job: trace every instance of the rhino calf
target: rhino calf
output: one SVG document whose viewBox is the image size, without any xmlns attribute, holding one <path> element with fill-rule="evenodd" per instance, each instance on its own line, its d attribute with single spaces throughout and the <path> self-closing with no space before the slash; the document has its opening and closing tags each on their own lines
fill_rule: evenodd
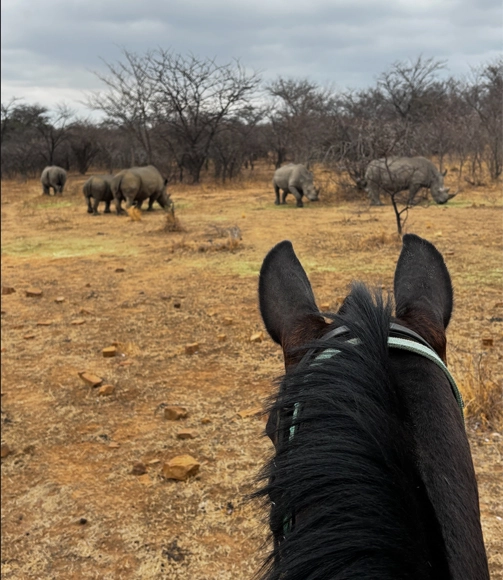
<svg viewBox="0 0 503 580">
<path fill-rule="evenodd" d="M 145 167 L 135 167 L 119 172 L 113 179 L 111 183 L 111 190 L 115 201 L 116 209 L 118 215 L 125 212 L 121 206 L 121 201 L 126 200 L 126 210 L 135 205 L 139 210 L 145 200 L 149 198 L 148 211 L 152 210 L 153 203 L 157 201 L 162 208 L 167 210 L 173 205 L 169 195 L 166 191 L 168 180 L 163 178 L 159 171 L 154 166 L 150 165 Z"/>
<path fill-rule="evenodd" d="M 443 179 L 447 171 L 441 173 L 432 162 L 423 157 L 390 157 L 383 159 L 378 159 L 370 162 L 365 173 L 364 185 L 372 205 L 382 205 L 380 194 L 381 190 L 391 195 L 408 190 L 409 194 L 409 205 L 413 202 L 415 196 L 421 188 L 429 188 L 434 201 L 439 204 L 444 204 L 457 194 L 448 194 L 450 188 L 445 188 Z"/>
<path fill-rule="evenodd" d="M 43 194 L 50 195 L 50 189 L 54 189 L 54 194 L 62 194 L 67 178 L 67 172 L 61 167 L 52 165 L 54 166 L 47 166 L 42 172 L 40 181 L 43 187 Z"/>
<path fill-rule="evenodd" d="M 111 184 L 114 177 L 113 175 L 103 175 L 99 176 L 92 176 L 86 181 L 83 187 L 83 192 L 86 199 L 88 208 L 87 212 L 94 215 L 99 215 L 98 208 L 101 201 L 105 202 L 105 213 L 111 213 L 110 209 L 110 205 L 113 199 L 114 199 L 111 188 Z M 91 203 L 91 199 L 94 199 L 93 203 Z"/>
<path fill-rule="evenodd" d="M 274 172 L 273 183 L 276 197 L 275 202 L 276 206 L 280 204 L 280 189 L 283 190 L 281 198 L 281 204 L 286 204 L 286 196 L 290 193 L 297 199 L 296 207 L 303 207 L 302 196 L 304 195 L 311 201 L 318 201 L 319 197 L 319 193 L 313 184 L 313 175 L 303 164 L 290 164 L 279 168 Z"/>
</svg>

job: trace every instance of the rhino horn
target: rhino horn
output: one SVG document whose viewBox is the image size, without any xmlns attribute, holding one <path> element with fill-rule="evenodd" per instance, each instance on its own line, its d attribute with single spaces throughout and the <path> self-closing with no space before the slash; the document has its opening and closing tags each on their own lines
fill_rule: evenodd
<svg viewBox="0 0 503 580">
<path fill-rule="evenodd" d="M 452 199 L 453 198 L 457 195 L 457 191 L 456 193 L 449 194 L 448 196 L 448 200 Z"/>
</svg>

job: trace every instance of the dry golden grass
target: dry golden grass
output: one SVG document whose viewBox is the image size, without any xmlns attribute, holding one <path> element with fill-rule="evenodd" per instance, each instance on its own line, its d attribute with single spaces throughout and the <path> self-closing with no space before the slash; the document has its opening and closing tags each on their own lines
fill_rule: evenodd
<svg viewBox="0 0 503 580">
<path fill-rule="evenodd" d="M 326 174 L 321 202 L 296 209 L 290 195 L 287 206 L 275 207 L 271 183 L 272 169 L 259 168 L 236 183 L 206 183 L 200 186 L 176 185 L 169 188 L 184 229 L 166 232 L 164 211 L 145 212 L 139 222 L 115 215 L 88 216 L 81 188 L 86 177 L 71 175 L 68 189 L 61 198 L 42 198 L 39 182 L 2 182 L 2 282 L 17 291 L 2 298 L 2 439 L 13 451 L 2 460 L 2 578 L 137 579 L 221 580 L 252 577 L 263 559 L 264 514 L 242 500 L 271 450 L 261 417 L 241 418 L 237 412 L 262 405 L 283 367 L 279 348 L 269 340 L 250 344 L 250 336 L 263 329 L 257 307 L 257 274 L 265 254 L 279 240 L 290 238 L 310 277 L 318 304 L 336 310 L 354 278 L 390 290 L 399 249 L 392 207 L 369 208 L 363 199 L 342 195 Z M 444 255 L 455 287 L 455 308 L 448 334 L 448 360 L 467 403 L 467 425 L 480 491 L 482 519 L 493 580 L 503 580 L 501 389 L 503 376 L 502 205 L 500 186 L 470 189 L 466 185 L 453 204 L 413 208 L 405 228 L 433 241 Z M 198 476 L 184 483 L 163 480 L 162 462 L 187 452 L 202 462 Z M 101 397 L 76 374 L 86 368 L 117 388 L 112 396 Z M 180 423 L 164 421 L 161 410 L 166 403 L 187 406 L 190 416 Z M 144 461 L 148 473 L 140 478 L 130 473 L 134 461 Z M 198 430 L 194 440 L 179 440 L 176 433 L 182 428 Z M 115 343 L 119 356 L 104 359 L 101 349 Z M 24 289 L 40 286 L 42 298 L 26 298 Z M 185 355 L 185 344 L 199 342 L 197 354 Z M 38 321 L 51 321 L 51 326 L 38 326 Z"/>
</svg>

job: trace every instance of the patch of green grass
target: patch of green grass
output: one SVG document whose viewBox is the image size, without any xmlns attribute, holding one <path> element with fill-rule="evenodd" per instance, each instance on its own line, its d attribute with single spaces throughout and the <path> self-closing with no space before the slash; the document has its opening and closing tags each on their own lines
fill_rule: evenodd
<svg viewBox="0 0 503 580">
<path fill-rule="evenodd" d="M 56 200 L 49 199 L 41 201 L 28 203 L 33 208 L 41 209 L 58 208 L 62 208 L 75 207 L 75 202 L 67 200 Z"/>
<path fill-rule="evenodd" d="M 15 241 L 2 246 L 2 254 L 11 256 L 26 257 L 38 256 L 43 257 L 64 258 L 84 256 L 88 256 L 96 254 L 108 254 L 135 255 L 139 252 L 133 247 L 126 247 L 118 241 L 108 240 L 97 240 L 86 238 L 68 238 L 59 240 L 40 237 L 31 237 L 29 238 L 21 238 Z"/>
</svg>

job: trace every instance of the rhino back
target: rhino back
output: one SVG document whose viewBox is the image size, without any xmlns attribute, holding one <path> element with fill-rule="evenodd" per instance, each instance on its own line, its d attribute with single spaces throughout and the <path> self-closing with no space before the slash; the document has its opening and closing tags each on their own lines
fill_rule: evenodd
<svg viewBox="0 0 503 580">
<path fill-rule="evenodd" d="M 289 181 L 291 185 L 304 189 L 304 187 L 313 183 L 313 175 L 305 166 L 301 164 L 296 164 L 292 169 Z"/>
<path fill-rule="evenodd" d="M 140 188 L 138 193 L 142 200 L 156 193 L 160 195 L 164 188 L 164 179 L 158 170 L 154 166 L 150 165 L 145 167 L 135 167 L 130 169 L 130 172 L 137 176 L 141 183 Z"/>
<path fill-rule="evenodd" d="M 100 176 L 92 176 L 84 185 L 84 194 L 88 197 L 96 197 L 106 201 L 111 200 L 113 196 L 112 195 L 111 184 L 114 177 L 113 175 L 102 175 Z"/>
<path fill-rule="evenodd" d="M 284 190 L 288 189 L 288 185 L 290 180 L 290 177 L 295 166 L 292 164 L 288 164 L 277 169 L 274 174 L 273 181 L 274 185 Z"/>
</svg>

